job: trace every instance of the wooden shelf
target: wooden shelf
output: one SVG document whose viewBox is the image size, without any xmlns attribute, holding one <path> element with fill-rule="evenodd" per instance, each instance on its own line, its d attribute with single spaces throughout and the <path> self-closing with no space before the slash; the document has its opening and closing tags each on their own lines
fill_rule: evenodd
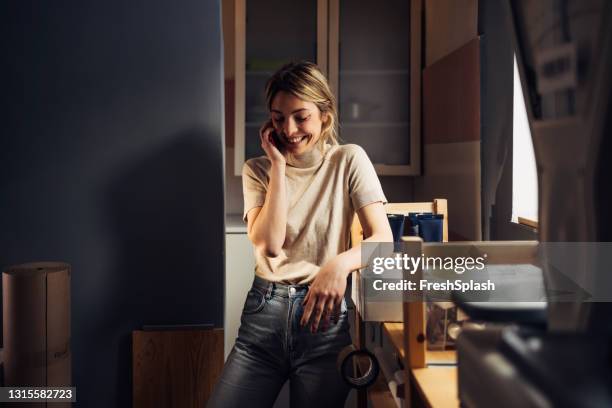
<svg viewBox="0 0 612 408">
<path fill-rule="evenodd" d="M 428 351 L 426 353 L 426 361 L 430 364 L 425 368 L 410 369 L 411 377 L 411 381 L 414 383 L 419 395 L 426 405 L 434 408 L 459 407 L 457 383 L 458 384 L 456 361 L 456 352 L 451 350 L 439 351 Z M 383 323 L 383 329 L 384 333 L 390 341 L 402 359 L 404 361 L 406 356 L 404 348 L 404 323 Z"/>
<path fill-rule="evenodd" d="M 456 350 L 448 350 L 438 351 L 426 350 L 426 360 L 429 365 L 443 365 L 441 364 L 450 365 L 456 365 L 457 361 Z"/>
<path fill-rule="evenodd" d="M 430 367 L 411 370 L 411 376 L 421 397 L 428 406 L 434 408 L 459 407 L 458 390 L 457 385 L 458 383 L 457 370 L 456 366 L 432 366 Z"/>
</svg>

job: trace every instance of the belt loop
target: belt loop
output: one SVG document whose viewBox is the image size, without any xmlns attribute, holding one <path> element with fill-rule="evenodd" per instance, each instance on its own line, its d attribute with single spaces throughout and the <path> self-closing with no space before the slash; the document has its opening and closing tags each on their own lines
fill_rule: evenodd
<svg viewBox="0 0 612 408">
<path fill-rule="evenodd" d="M 268 285 L 267 291 L 265 297 L 266 300 L 270 300 L 274 286 L 274 282 L 270 282 Z"/>
</svg>

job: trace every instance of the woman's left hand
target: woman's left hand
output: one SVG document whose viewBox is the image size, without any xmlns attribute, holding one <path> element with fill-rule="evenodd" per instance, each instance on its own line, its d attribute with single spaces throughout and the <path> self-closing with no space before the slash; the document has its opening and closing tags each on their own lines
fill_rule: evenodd
<svg viewBox="0 0 612 408">
<path fill-rule="evenodd" d="M 349 271 L 332 261 L 326 264 L 321 268 L 310 286 L 309 290 L 303 301 L 304 311 L 300 323 L 302 327 L 311 322 L 310 329 L 313 334 L 318 330 L 320 324 L 322 323 L 322 329 L 326 330 L 335 311 L 340 308 L 346 289 L 346 282 Z"/>
</svg>

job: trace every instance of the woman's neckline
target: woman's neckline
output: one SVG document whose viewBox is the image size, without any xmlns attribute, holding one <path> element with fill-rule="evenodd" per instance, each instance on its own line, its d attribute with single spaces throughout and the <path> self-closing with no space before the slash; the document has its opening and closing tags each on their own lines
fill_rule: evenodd
<svg viewBox="0 0 612 408">
<path fill-rule="evenodd" d="M 322 162 L 325 156 L 332 146 L 328 143 L 323 144 L 323 149 L 318 145 L 314 146 L 311 150 L 299 155 L 288 154 L 286 158 L 287 166 L 298 168 L 308 168 L 316 166 Z"/>
</svg>

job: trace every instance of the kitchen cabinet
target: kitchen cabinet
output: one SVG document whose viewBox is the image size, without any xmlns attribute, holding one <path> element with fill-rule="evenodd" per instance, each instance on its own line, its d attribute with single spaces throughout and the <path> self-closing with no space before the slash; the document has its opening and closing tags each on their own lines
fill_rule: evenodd
<svg viewBox="0 0 612 408">
<path fill-rule="evenodd" d="M 274 71 L 287 62 L 305 60 L 316 62 L 325 72 L 327 56 L 327 0 L 290 1 L 278 0 L 236 0 L 235 5 L 235 99 L 234 131 L 235 135 L 235 175 L 240 175 L 244 161 L 264 154 L 260 146 L 259 129 L 268 116 L 264 95 L 265 83 Z"/>
<path fill-rule="evenodd" d="M 224 357 L 226 359 L 235 342 L 238 332 L 243 305 L 254 278 L 255 260 L 253 251 L 253 247 L 246 233 L 246 226 L 242 220 L 240 215 L 226 216 L 226 229 L 225 290 L 224 339 Z"/>
<path fill-rule="evenodd" d="M 403 0 L 387 0 L 383 2 L 374 2 L 366 0 L 330 0 L 330 44 L 329 77 L 339 102 L 340 124 L 340 137 L 344 142 L 358 144 L 366 150 L 379 175 L 413 175 L 419 173 L 419 132 L 411 132 L 410 67 L 410 2 Z"/>
<path fill-rule="evenodd" d="M 363 0 L 314 0 L 295 2 L 276 0 L 235 0 L 235 113 L 234 117 L 235 139 L 234 174 L 240 175 L 244 160 L 262 155 L 258 131 L 268 115 L 264 97 L 265 82 L 277 68 L 290 61 L 308 60 L 316 62 L 328 78 L 338 101 L 341 143 L 356 143 L 366 150 L 379 175 L 420 175 L 420 34 L 414 35 L 410 18 L 413 1 L 397 0 L 374 2 Z"/>
</svg>

